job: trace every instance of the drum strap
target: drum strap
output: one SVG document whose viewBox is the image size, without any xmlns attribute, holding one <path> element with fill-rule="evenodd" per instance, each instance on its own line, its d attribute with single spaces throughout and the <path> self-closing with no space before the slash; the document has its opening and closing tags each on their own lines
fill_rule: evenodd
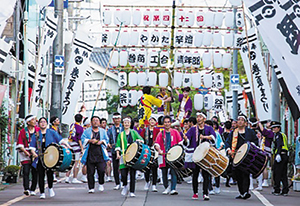
<svg viewBox="0 0 300 206">
<path fill-rule="evenodd" d="M 189 95 L 185 100 L 183 107 L 185 107 L 185 106 L 187 102 L 190 98 Z M 181 111 L 180 109 L 181 105 L 179 105 L 179 110 L 177 114 L 177 117 L 178 119 Z M 181 123 L 183 123 L 184 119 L 183 120 L 182 118 Z"/>
<path fill-rule="evenodd" d="M 238 138 L 238 129 L 235 129 L 233 133 L 232 144 L 232 156 L 233 158 L 235 154 L 234 154 L 236 149 Z"/>
<path fill-rule="evenodd" d="M 121 138 L 122 150 L 122 155 L 123 161 L 125 164 L 125 157 L 124 152 L 125 148 L 124 141 L 124 133 L 126 132 L 122 132 L 121 134 Z"/>
</svg>

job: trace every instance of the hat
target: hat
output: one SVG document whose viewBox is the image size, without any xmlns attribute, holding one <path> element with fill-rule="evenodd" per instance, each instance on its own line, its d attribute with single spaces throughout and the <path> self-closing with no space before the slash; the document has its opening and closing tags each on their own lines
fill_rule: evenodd
<svg viewBox="0 0 300 206">
<path fill-rule="evenodd" d="M 277 121 L 271 121 L 270 128 L 279 127 L 281 127 L 281 123 Z"/>
<path fill-rule="evenodd" d="M 258 123 L 257 119 L 255 117 L 251 117 L 249 120 L 249 124 L 250 123 L 252 127 L 256 127 Z"/>
<path fill-rule="evenodd" d="M 30 121 L 35 118 L 37 117 L 31 114 L 30 114 L 26 116 L 25 119 L 25 123 L 29 122 Z"/>
<path fill-rule="evenodd" d="M 185 91 L 190 92 L 191 88 L 190 90 L 190 87 L 185 87 L 181 89 L 183 93 Z"/>
</svg>

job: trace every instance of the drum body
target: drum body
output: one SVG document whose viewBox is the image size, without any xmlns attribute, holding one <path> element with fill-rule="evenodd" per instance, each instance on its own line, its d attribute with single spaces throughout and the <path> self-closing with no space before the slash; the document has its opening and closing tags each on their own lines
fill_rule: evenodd
<svg viewBox="0 0 300 206">
<path fill-rule="evenodd" d="M 151 158 L 153 162 L 154 156 L 154 151 L 150 149 L 150 147 L 146 145 L 139 142 L 134 142 L 128 147 L 125 153 L 125 158 L 126 166 L 132 167 L 132 168 L 143 171 L 143 172 L 147 169 L 149 169 L 148 166 L 150 164 L 151 160 Z"/>
<path fill-rule="evenodd" d="M 262 173 L 266 166 L 268 161 L 268 157 L 267 154 L 253 144 L 252 144 L 248 142 L 244 144 L 243 144 L 238 150 L 233 160 L 233 167 L 235 167 L 245 172 L 249 173 L 253 175 L 253 178 L 256 178 Z"/>
<path fill-rule="evenodd" d="M 223 154 L 215 148 L 211 146 L 208 142 L 204 142 L 199 145 L 194 152 L 193 157 L 193 159 L 194 163 L 201 167 L 203 169 L 210 173 L 212 176 L 217 177 L 221 175 L 226 169 L 227 168 L 229 163 L 229 159 Z"/>
<path fill-rule="evenodd" d="M 55 143 L 51 143 L 53 144 L 48 145 L 42 158 L 43 165 L 44 165 L 46 169 L 49 169 L 54 171 L 65 172 L 71 170 L 75 162 L 75 155 L 71 149 L 65 148 L 62 146 Z"/>
<path fill-rule="evenodd" d="M 177 174 L 181 176 L 183 178 L 189 177 L 192 173 L 192 170 L 188 168 L 185 168 L 184 165 L 185 156 L 184 149 L 182 145 L 173 145 L 175 146 L 171 147 L 167 153 L 166 157 L 166 161 L 167 165 L 168 165 L 175 170 Z"/>
<path fill-rule="evenodd" d="M 158 158 L 159 154 L 158 151 L 155 150 L 153 146 L 151 149 L 151 150 L 153 153 L 153 154 L 150 160 L 150 167 L 158 167 L 159 166 L 158 163 Z"/>
</svg>

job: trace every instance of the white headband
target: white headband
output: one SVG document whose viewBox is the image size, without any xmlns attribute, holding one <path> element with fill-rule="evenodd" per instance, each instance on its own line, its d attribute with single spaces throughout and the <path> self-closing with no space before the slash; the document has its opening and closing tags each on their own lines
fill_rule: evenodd
<svg viewBox="0 0 300 206">
<path fill-rule="evenodd" d="M 123 122 L 126 121 L 130 121 L 131 123 L 131 119 L 129 118 L 125 118 L 124 117 Z"/>
<path fill-rule="evenodd" d="M 116 119 L 117 118 L 121 118 L 121 115 L 115 115 L 111 118 Z"/>
<path fill-rule="evenodd" d="M 246 117 L 241 115 L 240 117 L 239 115 L 237 119 L 242 118 L 247 122 L 247 121 Z"/>
<path fill-rule="evenodd" d="M 35 118 L 37 117 L 33 115 L 32 116 L 26 119 L 25 118 L 25 123 L 29 122 L 30 121 Z"/>
<path fill-rule="evenodd" d="M 200 112 L 197 112 L 196 115 L 199 116 L 200 115 L 204 117 L 204 118 L 208 118 L 207 117 L 204 113 Z"/>
<path fill-rule="evenodd" d="M 258 121 L 254 122 L 250 122 L 250 121 L 248 122 L 252 125 L 251 126 L 258 124 Z"/>
</svg>

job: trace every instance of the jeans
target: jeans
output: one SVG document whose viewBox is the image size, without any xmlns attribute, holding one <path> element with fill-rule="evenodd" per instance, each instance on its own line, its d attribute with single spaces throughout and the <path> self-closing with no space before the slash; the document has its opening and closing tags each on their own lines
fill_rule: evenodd
<svg viewBox="0 0 300 206">
<path fill-rule="evenodd" d="M 177 179 L 177 175 L 174 169 L 172 168 L 170 168 L 171 179 L 171 190 L 175 190 L 176 189 Z M 163 167 L 162 169 L 161 167 L 162 173 L 163 184 L 166 190 L 167 187 L 168 189 L 168 170 L 169 168 L 167 167 Z"/>
<path fill-rule="evenodd" d="M 156 166 L 151 166 L 150 169 L 145 172 L 145 179 L 147 183 L 150 181 L 150 172 L 152 172 L 152 185 L 156 185 L 158 173 L 157 171 L 158 167 Z"/>
<path fill-rule="evenodd" d="M 132 168 L 124 168 L 119 170 L 121 170 L 121 178 L 123 185 L 123 186 L 127 186 L 128 182 L 127 179 L 129 171 L 130 173 L 130 192 L 133 193 L 135 192 L 135 184 L 136 170 Z"/>
<path fill-rule="evenodd" d="M 120 160 L 116 159 L 116 154 L 112 154 L 112 160 L 113 168 L 113 172 L 114 178 L 116 185 L 119 185 L 120 184 L 119 171 L 119 161 Z"/>
<path fill-rule="evenodd" d="M 38 176 L 39 182 L 38 180 L 39 185 L 40 193 L 45 193 L 45 171 L 47 175 L 47 180 L 49 189 L 53 188 L 53 171 L 51 170 L 46 170 L 43 166 L 41 162 L 41 160 L 39 160 L 37 166 Z"/>
<path fill-rule="evenodd" d="M 30 179 L 29 181 L 30 171 L 32 176 L 31 188 L 30 186 L 30 191 L 35 191 L 37 184 L 37 171 L 33 166 L 32 168 L 31 163 L 26 164 L 22 165 L 23 169 L 23 184 L 24 190 L 29 190 L 29 183 Z"/>
<path fill-rule="evenodd" d="M 88 185 L 89 189 L 94 189 L 95 181 L 94 175 L 95 173 L 95 169 L 97 169 L 98 176 L 99 182 L 99 184 L 104 184 L 104 179 L 105 173 L 106 163 L 103 159 L 101 162 L 91 163 L 88 160 L 87 163 L 87 173 Z"/>
</svg>

